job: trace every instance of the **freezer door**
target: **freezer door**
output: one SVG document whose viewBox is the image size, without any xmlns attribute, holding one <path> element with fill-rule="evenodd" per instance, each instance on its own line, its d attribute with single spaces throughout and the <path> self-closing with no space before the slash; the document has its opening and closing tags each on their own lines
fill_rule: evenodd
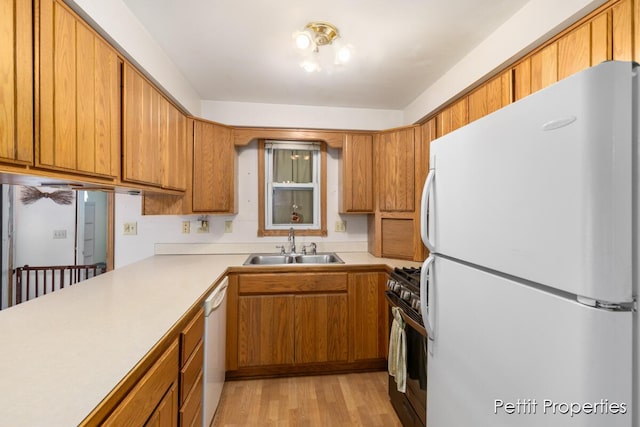
<svg viewBox="0 0 640 427">
<path fill-rule="evenodd" d="M 633 225 L 639 214 L 631 207 L 638 186 L 633 184 L 633 146 L 639 144 L 633 131 L 632 93 L 636 90 L 631 63 L 607 62 L 579 73 L 434 141 L 431 145 L 431 168 L 435 168 L 430 215 L 430 237 L 436 252 L 589 298 L 611 302 L 629 302 L 632 298 L 632 241 L 637 238 L 638 227 Z"/>
<path fill-rule="evenodd" d="M 455 262 L 436 257 L 431 273 L 430 311 L 434 317 L 434 341 L 428 354 L 427 421 L 429 427 L 472 426 L 511 427 L 543 426 L 547 427 L 596 426 L 620 427 L 632 425 L 632 314 L 628 312 L 612 312 L 594 309 L 499 276 Z"/>
</svg>

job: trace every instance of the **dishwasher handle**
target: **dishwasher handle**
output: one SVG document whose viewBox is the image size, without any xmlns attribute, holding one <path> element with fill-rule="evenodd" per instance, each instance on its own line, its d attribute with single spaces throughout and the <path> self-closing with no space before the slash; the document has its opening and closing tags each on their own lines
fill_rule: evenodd
<svg viewBox="0 0 640 427">
<path fill-rule="evenodd" d="M 207 318 L 210 314 L 221 306 L 226 296 L 228 285 L 228 279 L 225 277 L 223 280 L 206 299 L 204 303 L 204 314 Z"/>
</svg>

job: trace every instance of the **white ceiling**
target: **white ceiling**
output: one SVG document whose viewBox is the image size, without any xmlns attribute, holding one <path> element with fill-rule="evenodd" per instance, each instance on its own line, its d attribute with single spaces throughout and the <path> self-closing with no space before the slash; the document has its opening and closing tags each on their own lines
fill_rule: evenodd
<svg viewBox="0 0 640 427">
<path fill-rule="evenodd" d="M 184 75 L 203 100 L 387 109 L 403 109 L 464 56 L 525 4 L 528 0 L 328 0 L 315 4 L 307 0 L 123 0 Z M 321 47 L 318 55 L 322 68 L 321 72 L 308 73 L 299 66 L 305 55 L 294 47 L 292 34 L 314 20 L 327 21 L 339 28 L 342 42 L 353 46 L 352 60 L 345 66 L 333 66 L 331 47 Z"/>
</svg>

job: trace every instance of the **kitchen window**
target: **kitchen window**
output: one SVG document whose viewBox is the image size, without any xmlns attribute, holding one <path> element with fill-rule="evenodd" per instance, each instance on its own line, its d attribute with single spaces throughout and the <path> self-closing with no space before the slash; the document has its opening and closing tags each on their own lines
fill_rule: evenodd
<svg viewBox="0 0 640 427">
<path fill-rule="evenodd" d="M 326 150 L 323 144 L 315 142 L 279 141 L 265 141 L 260 144 L 261 193 L 260 204 L 263 211 L 260 220 L 259 235 L 281 235 L 287 233 L 292 226 L 299 235 L 326 235 L 326 217 L 325 213 L 326 199 Z"/>
</svg>

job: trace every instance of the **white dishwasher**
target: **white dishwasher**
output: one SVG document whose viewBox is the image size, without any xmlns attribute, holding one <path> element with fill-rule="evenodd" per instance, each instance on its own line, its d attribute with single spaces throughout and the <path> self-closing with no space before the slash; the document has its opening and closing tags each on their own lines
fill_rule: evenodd
<svg viewBox="0 0 640 427">
<path fill-rule="evenodd" d="M 222 392 L 225 379 L 226 329 L 226 294 L 228 282 L 226 277 L 207 298 L 204 303 L 204 314 L 205 318 L 204 335 L 203 400 L 203 427 L 210 427 Z"/>
</svg>

